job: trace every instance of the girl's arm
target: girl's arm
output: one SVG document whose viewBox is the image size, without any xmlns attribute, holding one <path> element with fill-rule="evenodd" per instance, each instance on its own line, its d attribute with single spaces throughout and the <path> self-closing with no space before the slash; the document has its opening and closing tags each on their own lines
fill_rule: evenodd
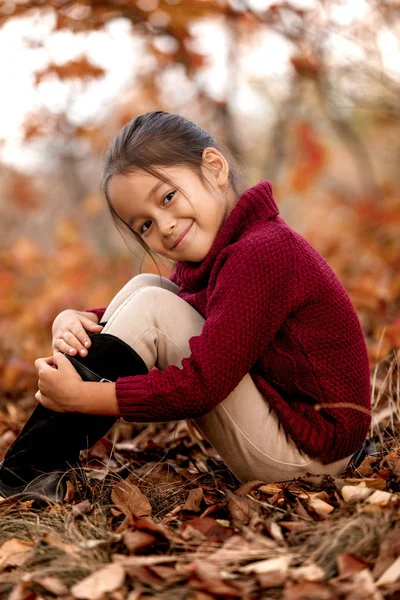
<svg viewBox="0 0 400 600">
<path fill-rule="evenodd" d="M 120 416 L 120 414 L 116 395 L 115 382 L 83 382 L 82 389 L 82 408 L 81 412 L 88 414 L 100 414 L 105 415 Z"/>
</svg>

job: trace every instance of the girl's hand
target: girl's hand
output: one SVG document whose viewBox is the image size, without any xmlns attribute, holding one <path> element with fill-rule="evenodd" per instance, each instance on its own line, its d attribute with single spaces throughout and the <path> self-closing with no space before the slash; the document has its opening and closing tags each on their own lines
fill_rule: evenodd
<svg viewBox="0 0 400 600">
<path fill-rule="evenodd" d="M 52 346 L 53 352 L 63 352 L 74 356 L 78 351 L 81 356 L 86 356 L 88 352 L 91 342 L 86 332 L 100 333 L 103 327 L 97 324 L 98 318 L 94 313 L 79 311 L 68 309 L 60 313 L 55 319 L 52 326 Z"/>
<path fill-rule="evenodd" d="M 45 407 L 58 412 L 82 412 L 81 400 L 83 381 L 69 360 L 61 352 L 56 352 L 52 357 L 38 358 L 35 362 L 35 366 L 38 372 L 39 377 L 38 382 L 39 391 L 35 394 L 35 398 Z"/>
</svg>

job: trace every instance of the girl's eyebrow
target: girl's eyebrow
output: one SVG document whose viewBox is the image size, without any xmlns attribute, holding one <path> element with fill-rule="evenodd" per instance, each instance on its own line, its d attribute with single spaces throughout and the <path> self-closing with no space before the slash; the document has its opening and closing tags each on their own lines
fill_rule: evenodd
<svg viewBox="0 0 400 600">
<path fill-rule="evenodd" d="M 145 199 L 146 202 L 149 202 L 150 199 L 165 182 L 161 180 L 158 180 L 158 181 L 153 187 L 150 191 Z M 137 217 L 133 214 L 129 219 L 127 224 L 131 227 L 133 222 Z"/>
</svg>

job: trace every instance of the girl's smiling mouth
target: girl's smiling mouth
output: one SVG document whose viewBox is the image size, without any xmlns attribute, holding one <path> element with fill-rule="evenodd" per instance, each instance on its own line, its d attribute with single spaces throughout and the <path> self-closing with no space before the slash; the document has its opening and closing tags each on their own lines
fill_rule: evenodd
<svg viewBox="0 0 400 600">
<path fill-rule="evenodd" d="M 192 223 L 181 235 L 178 239 L 176 243 L 173 245 L 171 249 L 174 249 L 181 246 L 185 239 L 187 235 L 193 224 L 193 221 Z"/>
</svg>

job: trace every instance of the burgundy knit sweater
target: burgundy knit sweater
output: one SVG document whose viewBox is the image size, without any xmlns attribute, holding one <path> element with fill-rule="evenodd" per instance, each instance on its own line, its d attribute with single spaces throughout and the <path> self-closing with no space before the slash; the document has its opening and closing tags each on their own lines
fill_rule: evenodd
<svg viewBox="0 0 400 600">
<path fill-rule="evenodd" d="M 255 384 L 276 412 L 284 429 L 302 451 L 327 463 L 349 456 L 362 446 L 371 422 L 370 374 L 366 344 L 358 317 L 343 286 L 324 258 L 280 217 L 269 180 L 263 180 L 243 193 L 223 224 L 206 258 L 201 262 L 177 262 L 171 280 L 179 285 L 179 295 L 206 319 L 201 335 L 192 337 L 189 342 L 191 355 L 182 361 L 182 368 L 171 365 L 164 371 L 153 369 L 148 374 L 119 378 L 116 383 L 116 394 L 121 416 L 127 421 L 158 422 L 198 417 L 212 410 L 233 391 L 245 374 L 249 372 Z M 105 309 L 89 309 L 101 318 Z"/>
</svg>

